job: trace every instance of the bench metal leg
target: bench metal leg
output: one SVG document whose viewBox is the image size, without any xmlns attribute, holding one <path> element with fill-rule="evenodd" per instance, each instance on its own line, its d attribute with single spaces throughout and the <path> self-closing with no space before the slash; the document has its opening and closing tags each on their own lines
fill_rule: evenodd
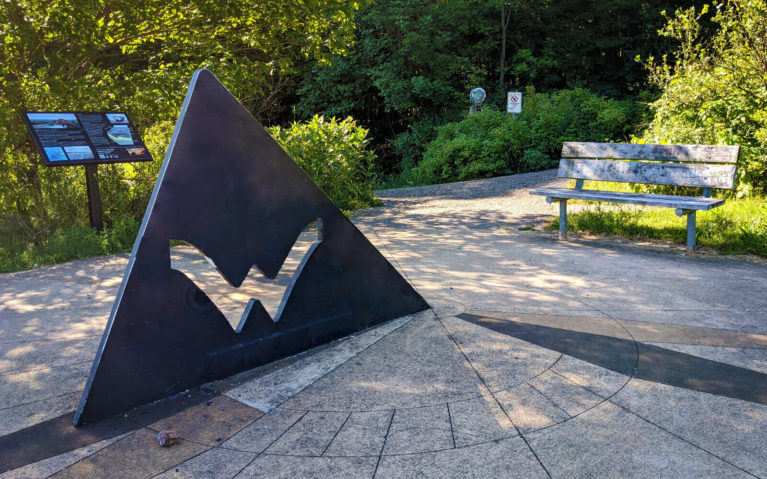
<svg viewBox="0 0 767 479">
<path fill-rule="evenodd" d="M 690 251 L 694 250 L 696 242 L 696 213 L 693 209 L 693 211 L 687 213 L 687 249 Z"/>
<path fill-rule="evenodd" d="M 560 239 L 567 239 L 567 200 L 559 200 L 560 216 Z"/>
<path fill-rule="evenodd" d="M 687 215 L 687 239 L 686 243 L 688 251 L 693 251 L 695 247 L 696 241 L 696 210 L 687 210 L 680 208 L 675 209 L 675 214 L 680 217 L 683 215 Z"/>
</svg>

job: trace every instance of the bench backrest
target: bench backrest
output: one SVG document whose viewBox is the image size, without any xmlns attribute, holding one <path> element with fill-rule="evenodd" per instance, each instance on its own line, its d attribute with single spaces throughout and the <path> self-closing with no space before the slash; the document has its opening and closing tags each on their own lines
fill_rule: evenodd
<svg viewBox="0 0 767 479">
<path fill-rule="evenodd" d="M 740 146 L 680 145 L 666 145 L 564 142 L 558 176 L 580 180 L 595 180 L 617 182 L 726 189 L 734 189 L 736 166 Z"/>
</svg>

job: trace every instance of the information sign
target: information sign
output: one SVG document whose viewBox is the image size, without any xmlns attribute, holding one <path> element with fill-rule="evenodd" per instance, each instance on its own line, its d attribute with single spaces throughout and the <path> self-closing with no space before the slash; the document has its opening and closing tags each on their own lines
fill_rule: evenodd
<svg viewBox="0 0 767 479">
<path fill-rule="evenodd" d="M 118 112 L 24 112 L 23 118 L 47 166 L 64 166 L 97 163 L 149 161 L 153 159 L 126 114 Z"/>
<path fill-rule="evenodd" d="M 507 112 L 509 113 L 518 114 L 522 112 L 522 92 L 508 92 L 507 97 Z"/>
</svg>

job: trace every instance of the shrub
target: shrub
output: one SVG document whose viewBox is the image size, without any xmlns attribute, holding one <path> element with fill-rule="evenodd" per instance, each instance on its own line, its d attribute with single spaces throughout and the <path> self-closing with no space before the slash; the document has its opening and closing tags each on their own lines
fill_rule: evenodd
<svg viewBox="0 0 767 479">
<path fill-rule="evenodd" d="M 76 258 L 80 259 L 105 254 L 106 250 L 103 238 L 95 229 L 78 226 L 73 226 L 69 228 L 55 232 L 48 241 L 45 249 L 45 253 L 49 258 L 47 262 L 57 263 Z"/>
<path fill-rule="evenodd" d="M 434 140 L 437 134 L 438 127 L 444 123 L 444 120 L 435 116 L 425 116 L 413 122 L 410 126 L 408 130 L 396 136 L 390 143 L 397 158 L 399 158 L 399 169 L 403 172 L 407 172 L 413 168 L 423 157 L 424 151 L 429 143 Z"/>
<path fill-rule="evenodd" d="M 370 168 L 375 157 L 374 153 L 368 149 L 367 130 L 356 125 L 355 121 L 350 117 L 340 121 L 333 117 L 328 120 L 321 116 L 315 116 L 306 123 L 293 123 L 289 128 L 273 127 L 268 129 L 275 139 L 328 196 L 342 209 L 349 210 L 371 206 L 376 204 L 369 179 Z"/>
<path fill-rule="evenodd" d="M 123 215 L 115 221 L 111 228 L 104 231 L 105 241 L 110 252 L 127 251 L 132 248 L 140 227 L 140 223 L 128 215 Z"/>
<path fill-rule="evenodd" d="M 536 149 L 527 149 L 524 153 L 520 161 L 523 170 L 528 171 L 539 171 L 553 166 L 550 156 Z"/>
<path fill-rule="evenodd" d="M 591 141 L 602 142 L 626 139 L 634 132 L 635 126 L 640 120 L 641 107 L 632 101 L 622 101 L 604 98 L 585 89 L 578 88 L 571 90 L 560 90 L 550 94 L 537 94 L 530 89 L 527 93 L 523 111 L 519 118 L 528 123 L 532 138 L 532 147 L 554 159 L 558 160 L 563 141 Z"/>
<path fill-rule="evenodd" d="M 662 91 L 660 98 L 653 103 L 654 119 L 642 138 L 649 143 L 680 143 L 741 145 L 737 192 L 738 197 L 767 194 L 767 89 L 764 81 L 767 75 L 767 0 L 734 0 L 725 2 L 677 11 L 660 33 L 679 42 L 674 57 L 664 57 L 658 64 L 650 57 L 648 64 L 652 80 Z M 704 41 L 704 25 L 710 21 L 717 29 L 710 40 Z"/>
<path fill-rule="evenodd" d="M 529 143 L 528 132 L 521 122 L 511 121 L 505 113 L 487 110 L 467 117 L 461 122 L 447 124 L 439 129 L 437 138 L 428 146 L 422 162 L 414 169 L 412 178 L 416 183 L 423 184 L 487 177 L 514 172 L 514 166 L 510 159 L 522 157 L 525 145 Z"/>
<path fill-rule="evenodd" d="M 563 141 L 606 141 L 623 139 L 631 133 L 642 112 L 640 107 L 633 102 L 607 99 L 583 89 L 563 90 L 550 94 L 538 94 L 528 88 L 522 113 L 515 121 L 509 114 L 488 109 L 455 123 L 449 123 L 438 129 L 437 137 L 428 145 L 422 162 L 413 169 L 411 180 L 414 184 L 423 184 L 465 180 L 546 169 L 557 165 Z"/>
</svg>

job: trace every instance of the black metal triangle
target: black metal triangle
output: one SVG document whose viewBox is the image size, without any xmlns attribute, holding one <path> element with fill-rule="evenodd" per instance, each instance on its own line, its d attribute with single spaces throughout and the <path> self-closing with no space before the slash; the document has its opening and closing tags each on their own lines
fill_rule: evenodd
<svg viewBox="0 0 767 479">
<path fill-rule="evenodd" d="M 384 321 L 429 308 L 425 301 L 276 143 L 261 126 L 208 70 L 195 72 L 95 360 L 74 419 L 75 425 L 96 421 L 150 401 L 293 354 Z M 204 252 L 232 286 L 239 286 L 254 264 L 267 276 L 274 279 L 303 228 L 316 219 L 321 218 L 321 237 L 303 259 L 273 320 L 258 300 L 252 300 L 237 332 L 196 284 L 179 271 L 171 269 L 169 240 L 184 240 Z"/>
</svg>

